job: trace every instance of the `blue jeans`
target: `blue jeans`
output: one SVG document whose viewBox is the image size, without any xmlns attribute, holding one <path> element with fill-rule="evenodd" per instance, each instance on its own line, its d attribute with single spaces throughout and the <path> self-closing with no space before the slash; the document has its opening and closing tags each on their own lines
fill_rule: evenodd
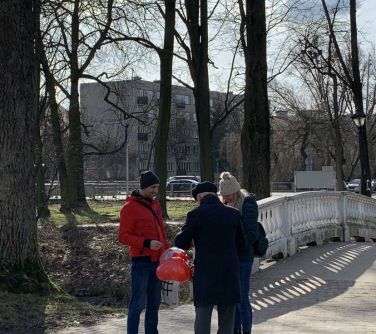
<svg viewBox="0 0 376 334">
<path fill-rule="evenodd" d="M 252 322 L 252 310 L 249 297 L 250 291 L 250 278 L 253 264 L 253 260 L 248 261 L 240 261 L 240 272 L 241 294 L 241 303 L 237 305 L 235 317 L 235 324 L 234 329 L 242 329 L 243 331 L 247 331 L 251 332 Z"/>
<path fill-rule="evenodd" d="M 145 334 L 158 334 L 158 312 L 161 299 L 161 288 L 162 282 L 156 277 L 156 270 L 159 263 L 147 262 L 132 262 L 131 271 L 131 276 L 132 284 L 131 282 L 132 294 L 128 309 L 127 328 L 127 334 L 138 334 L 138 330 L 141 312 L 142 312 L 146 304 L 145 319 Z"/>
</svg>

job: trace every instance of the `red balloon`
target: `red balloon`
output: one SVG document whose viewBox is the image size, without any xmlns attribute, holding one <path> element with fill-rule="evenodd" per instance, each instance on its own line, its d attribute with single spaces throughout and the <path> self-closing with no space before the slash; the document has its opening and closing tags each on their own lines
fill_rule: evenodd
<svg viewBox="0 0 376 334">
<path fill-rule="evenodd" d="M 189 258 L 185 251 L 179 248 L 175 247 L 170 247 L 162 253 L 159 260 L 161 265 L 162 263 L 166 262 L 165 261 L 172 258 L 173 257 L 178 257 L 188 262 L 189 260 Z"/>
<path fill-rule="evenodd" d="M 179 253 L 175 253 L 174 252 L 173 257 L 177 257 L 182 259 L 188 263 L 189 261 L 189 256 L 184 252 L 177 252 Z"/>
<path fill-rule="evenodd" d="M 176 257 L 172 257 L 159 265 L 156 272 L 157 277 L 161 280 L 166 281 L 176 281 L 182 283 L 188 281 L 191 277 L 191 270 L 186 262 L 182 258 Z"/>
</svg>

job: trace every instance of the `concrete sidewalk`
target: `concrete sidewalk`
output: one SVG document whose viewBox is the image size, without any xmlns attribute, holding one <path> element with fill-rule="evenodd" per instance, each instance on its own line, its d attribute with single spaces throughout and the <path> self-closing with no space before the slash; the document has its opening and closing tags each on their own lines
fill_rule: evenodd
<svg viewBox="0 0 376 334">
<path fill-rule="evenodd" d="M 317 334 L 321 333 L 362 334 L 376 334 L 376 244 L 354 243 L 331 243 L 323 246 L 304 249 L 293 257 L 281 260 L 265 269 L 258 272 L 252 277 L 252 301 L 254 313 L 254 321 L 253 334 Z M 193 334 L 194 310 L 193 304 L 179 306 L 173 309 L 168 308 L 160 311 L 159 334 Z M 80 327 L 70 328 L 49 333 L 68 334 L 105 334 L 126 333 L 126 318 L 108 320 L 96 326 L 85 328 Z M 216 333 L 216 312 L 213 312 L 212 333 Z M 144 333 L 142 323 L 139 333 Z"/>
</svg>

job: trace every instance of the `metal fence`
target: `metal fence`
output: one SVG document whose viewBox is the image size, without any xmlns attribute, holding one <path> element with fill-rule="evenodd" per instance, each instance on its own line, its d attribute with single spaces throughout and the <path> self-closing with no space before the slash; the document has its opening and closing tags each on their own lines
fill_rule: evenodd
<svg viewBox="0 0 376 334">
<path fill-rule="evenodd" d="M 97 181 L 95 182 L 85 182 L 85 193 L 88 198 L 108 197 L 115 196 L 119 197 L 124 196 L 124 197 L 131 192 L 139 187 L 139 181 L 110 181 Z M 45 183 L 46 190 L 52 198 L 60 196 L 60 185 L 58 181 L 53 183 Z"/>
<path fill-rule="evenodd" d="M 126 198 L 126 196 L 139 187 L 139 181 L 130 181 L 95 181 L 85 182 L 85 193 L 88 198 L 110 200 L 122 200 Z M 191 196 L 191 191 L 195 184 L 171 184 L 171 186 L 166 192 L 167 196 L 172 197 L 180 197 Z M 294 192 L 295 188 L 293 182 L 271 182 L 271 192 Z M 60 197 L 60 186 L 59 182 L 45 184 L 47 193 L 49 194 L 50 202 L 58 201 Z"/>
<path fill-rule="evenodd" d="M 105 181 L 89 182 L 85 182 L 85 193 L 87 198 L 111 200 L 121 200 L 126 198 L 126 196 L 139 187 L 139 180 L 135 181 Z M 191 196 L 191 191 L 194 185 L 178 184 L 172 184 L 166 192 L 167 196 L 174 197 Z M 60 195 L 60 185 L 58 181 L 53 183 L 45 183 L 46 190 L 50 198 L 50 202 L 58 202 Z"/>
</svg>

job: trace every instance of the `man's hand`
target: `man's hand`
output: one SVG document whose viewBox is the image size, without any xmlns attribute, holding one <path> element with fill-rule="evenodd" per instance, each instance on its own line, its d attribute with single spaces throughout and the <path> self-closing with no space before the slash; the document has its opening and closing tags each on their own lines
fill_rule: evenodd
<svg viewBox="0 0 376 334">
<path fill-rule="evenodd" d="M 163 245 L 163 243 L 157 240 L 151 240 L 150 245 L 150 249 L 155 250 L 159 250 Z"/>
</svg>

